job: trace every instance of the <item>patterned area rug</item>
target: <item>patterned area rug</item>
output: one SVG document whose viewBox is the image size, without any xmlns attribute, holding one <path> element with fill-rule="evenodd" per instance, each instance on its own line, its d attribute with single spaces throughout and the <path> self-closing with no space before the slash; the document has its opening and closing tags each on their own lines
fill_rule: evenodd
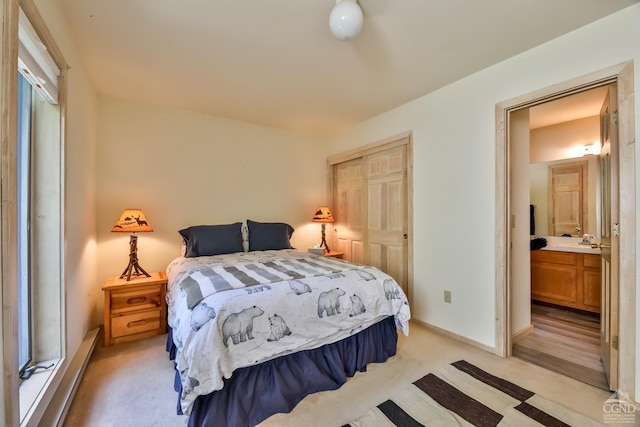
<svg viewBox="0 0 640 427">
<path fill-rule="evenodd" d="M 374 408 L 362 417 L 343 427 L 373 427 L 396 426 L 402 427 L 435 426 L 503 426 L 508 427 L 543 426 L 602 426 L 602 425 L 559 404 L 545 399 L 532 392 L 503 379 L 490 374 L 465 361 L 461 360 L 423 377 L 393 397 Z"/>
</svg>

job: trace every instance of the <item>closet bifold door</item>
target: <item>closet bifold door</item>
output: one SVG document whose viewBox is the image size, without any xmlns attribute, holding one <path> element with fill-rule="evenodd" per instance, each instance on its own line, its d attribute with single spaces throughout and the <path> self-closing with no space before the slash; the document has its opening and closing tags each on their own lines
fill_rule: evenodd
<svg viewBox="0 0 640 427">
<path fill-rule="evenodd" d="M 407 211 L 406 146 L 403 145 L 365 156 L 364 160 L 366 167 L 367 198 L 365 224 L 365 262 L 380 269 L 393 277 L 407 294 Z"/>
<path fill-rule="evenodd" d="M 408 293 L 408 224 L 407 181 L 407 151 L 405 143 L 377 151 L 333 165 L 333 187 L 335 243 L 336 249 L 345 254 L 344 258 L 353 262 L 372 265 L 392 276 L 400 284 L 404 291 Z"/>
</svg>

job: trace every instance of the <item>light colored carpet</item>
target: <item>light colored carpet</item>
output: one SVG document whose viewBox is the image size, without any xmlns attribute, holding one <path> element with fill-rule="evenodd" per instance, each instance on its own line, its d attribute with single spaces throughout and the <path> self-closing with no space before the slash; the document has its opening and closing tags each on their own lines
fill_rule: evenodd
<svg viewBox="0 0 640 427">
<path fill-rule="evenodd" d="M 567 409 L 563 406 L 545 399 L 532 392 L 476 367 L 461 359 L 419 379 L 351 423 L 348 427 L 374 427 L 387 426 L 391 427 L 428 426 L 478 426 L 495 427 L 539 425 L 557 426 L 604 427 L 604 425 Z"/>
<path fill-rule="evenodd" d="M 261 423 L 259 427 L 339 427 L 360 417 L 429 372 L 433 372 L 457 360 L 464 359 L 478 367 L 519 385 L 549 400 L 557 402 L 576 412 L 603 423 L 603 403 L 610 397 L 609 393 L 515 358 L 503 359 L 412 322 L 409 337 L 400 336 L 398 354 L 385 363 L 370 365 L 367 372 L 357 374 L 338 390 L 318 393 L 308 396 L 289 414 L 277 414 Z M 118 344 L 105 349 L 98 345 L 79 388 L 64 425 L 68 427 L 138 427 L 155 426 L 178 427 L 187 425 L 187 417 L 175 415 L 177 396 L 173 389 L 173 366 L 164 349 L 166 336 L 159 336 L 133 342 Z"/>
</svg>

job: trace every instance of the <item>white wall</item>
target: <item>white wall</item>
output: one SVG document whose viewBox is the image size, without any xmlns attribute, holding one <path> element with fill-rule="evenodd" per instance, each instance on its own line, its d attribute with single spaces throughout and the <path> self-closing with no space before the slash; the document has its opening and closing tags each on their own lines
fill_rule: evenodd
<svg viewBox="0 0 640 427">
<path fill-rule="evenodd" d="M 594 144 L 600 145 L 600 122 L 599 115 L 570 121 L 531 130 L 530 158 L 530 162 L 534 163 L 581 157 L 584 153 L 583 146 Z"/>
<path fill-rule="evenodd" d="M 447 330 L 491 347 L 495 346 L 495 222 L 500 212 L 495 212 L 495 150 L 495 107 L 497 103 L 630 60 L 640 61 L 640 5 L 636 5 L 491 67 L 345 131 L 330 141 L 329 153 L 333 154 L 367 144 L 404 131 L 413 131 L 414 153 L 414 215 L 416 219 L 414 239 L 414 287 L 413 316 L 419 320 Z M 636 133 L 640 126 L 638 118 L 640 94 L 640 75 L 637 63 L 635 68 L 636 114 Z M 443 288 L 453 291 L 452 304 L 443 303 Z"/>
<path fill-rule="evenodd" d="M 73 356 L 85 335 L 88 331 L 97 327 L 96 316 L 96 298 L 101 291 L 97 284 L 96 274 L 97 258 L 95 228 L 96 208 L 95 168 L 96 160 L 96 100 L 95 91 L 89 79 L 74 43 L 73 35 L 69 33 L 67 24 L 57 2 L 46 0 L 35 0 L 36 5 L 47 26 L 70 67 L 67 80 L 68 87 L 65 129 L 66 157 L 65 188 L 65 222 L 66 226 L 64 279 L 65 287 L 66 328 L 65 332 L 68 361 Z"/>
<path fill-rule="evenodd" d="M 100 96 L 98 103 L 99 117 L 98 121 L 99 137 L 97 175 L 98 276 L 102 282 L 108 277 L 121 274 L 128 262 L 128 234 L 109 232 L 125 208 L 142 208 L 155 232 L 139 233 L 138 254 L 140 265 L 147 271 L 165 271 L 167 266 L 180 252 L 181 242 L 178 230 L 192 225 L 207 224 L 222 224 L 245 220 L 287 222 L 295 228 L 291 243 L 302 251 L 317 243 L 320 237 L 319 225 L 310 222 L 317 206 L 326 203 L 325 168 L 327 154 L 325 142 L 267 127 L 176 109 L 157 107 Z"/>
</svg>

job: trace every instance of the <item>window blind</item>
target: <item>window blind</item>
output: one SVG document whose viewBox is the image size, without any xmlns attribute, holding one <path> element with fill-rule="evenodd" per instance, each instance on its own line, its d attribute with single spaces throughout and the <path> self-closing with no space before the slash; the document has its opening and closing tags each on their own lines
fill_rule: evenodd
<svg viewBox="0 0 640 427">
<path fill-rule="evenodd" d="M 60 70 L 42 42 L 23 11 L 20 8 L 19 21 L 19 34 L 18 67 L 19 71 L 40 94 L 49 102 L 53 104 L 58 104 L 58 78 Z"/>
</svg>

